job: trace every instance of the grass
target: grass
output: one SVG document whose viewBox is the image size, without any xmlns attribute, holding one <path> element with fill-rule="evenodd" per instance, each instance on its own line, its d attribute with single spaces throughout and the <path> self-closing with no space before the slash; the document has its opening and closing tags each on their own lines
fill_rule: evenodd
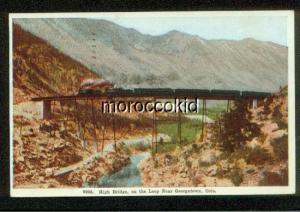
<svg viewBox="0 0 300 212">
<path fill-rule="evenodd" d="M 201 129 L 201 120 L 187 120 L 183 122 L 182 121 L 181 127 L 182 137 L 183 141 L 185 139 L 189 142 L 194 140 L 196 135 Z M 171 124 L 159 124 L 158 127 L 158 132 L 161 133 L 169 135 L 172 139 L 173 141 L 177 141 L 178 132 L 178 124 L 179 123 L 175 122 Z M 210 118 L 215 119 L 219 116 L 218 115 L 222 113 L 226 110 L 226 106 L 222 105 L 218 105 L 211 108 L 207 108 L 207 113 L 206 115 Z M 192 113 L 190 114 L 194 114 L 196 113 Z"/>
<path fill-rule="evenodd" d="M 207 108 L 206 115 L 210 118 L 214 119 L 214 120 L 218 118 L 220 114 L 224 113 L 225 111 L 226 113 L 227 103 L 225 102 L 221 102 L 223 103 L 220 103 L 211 107 L 206 106 L 208 107 Z M 198 113 L 188 113 L 186 114 L 193 115 L 202 115 L 202 108 L 201 108 L 200 107 L 200 112 Z M 202 104 L 201 106 L 202 107 Z"/>
<path fill-rule="evenodd" d="M 157 126 L 158 133 L 160 133 L 168 135 L 171 137 L 171 142 L 167 143 L 161 144 L 158 143 L 157 150 L 159 152 L 169 152 L 175 150 L 175 148 L 179 145 L 178 130 L 178 124 L 176 120 L 175 119 L 173 123 L 159 123 Z M 201 123 L 201 119 L 197 120 L 191 120 L 183 117 L 181 127 L 181 132 L 182 144 L 184 145 L 189 144 L 195 141 L 196 135 L 201 132 L 202 125 Z M 207 108 L 206 115 L 210 118 L 214 120 L 216 120 L 220 115 L 226 111 L 227 102 L 224 101 Z M 185 115 L 202 115 L 201 111 L 198 113 L 189 113 Z"/>
<path fill-rule="evenodd" d="M 182 141 L 188 142 L 188 143 L 192 142 L 195 138 L 197 133 L 201 130 L 201 121 L 197 120 L 190 120 L 183 122 L 181 125 L 181 133 Z M 178 126 L 177 121 L 176 123 L 166 124 L 159 124 L 158 127 L 158 132 L 161 133 L 169 135 L 171 138 L 172 142 L 178 142 Z"/>
<path fill-rule="evenodd" d="M 158 152 L 162 153 L 171 152 L 175 150 L 175 149 L 178 145 L 177 143 L 173 143 L 159 144 L 158 142 L 157 151 Z M 155 149 L 152 150 L 155 152 Z"/>
<path fill-rule="evenodd" d="M 211 108 L 207 108 L 207 116 L 215 120 L 216 119 L 220 116 L 219 115 L 225 112 L 226 112 L 226 106 L 223 105 L 219 105 Z"/>
<path fill-rule="evenodd" d="M 174 150 L 179 145 L 178 130 L 178 125 L 176 121 L 173 122 L 175 123 L 161 123 L 157 125 L 157 132 L 160 133 L 168 135 L 171 137 L 171 142 L 167 142 L 162 144 L 161 145 L 158 141 L 157 146 L 157 152 L 170 152 Z M 184 134 L 187 122 L 184 123 L 183 122 L 181 126 L 182 140 L 184 140 Z M 196 135 L 196 131 L 192 133 Z M 155 146 L 153 150 L 155 153 Z"/>
<path fill-rule="evenodd" d="M 133 144 L 130 144 L 129 147 L 130 148 L 140 151 L 145 151 L 149 149 L 151 147 L 147 144 L 141 143 L 137 143 Z"/>
<path fill-rule="evenodd" d="M 178 125 L 177 121 L 174 121 L 174 123 L 164 123 L 158 124 L 157 128 L 159 133 L 165 134 L 170 136 L 172 142 L 168 143 L 160 144 L 158 144 L 157 151 L 160 152 L 169 152 L 175 150 L 175 148 L 179 145 L 178 130 Z M 187 119 L 184 121 L 182 121 L 181 128 L 181 132 L 182 144 L 184 145 L 189 144 L 195 141 L 196 135 L 201 132 L 201 126 L 202 128 L 201 120 L 191 120 Z M 217 118 L 219 114 L 223 113 L 226 109 L 226 105 L 219 105 L 209 108 L 207 108 L 207 116 L 210 118 L 215 119 Z M 190 114 L 194 114 L 196 113 L 192 113 Z"/>
</svg>

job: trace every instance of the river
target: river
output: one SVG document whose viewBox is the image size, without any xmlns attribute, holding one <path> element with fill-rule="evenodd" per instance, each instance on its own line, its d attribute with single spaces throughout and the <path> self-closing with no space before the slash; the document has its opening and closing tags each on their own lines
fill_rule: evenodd
<svg viewBox="0 0 300 212">
<path fill-rule="evenodd" d="M 120 170 L 110 175 L 108 174 L 101 177 L 96 183 L 92 185 L 88 185 L 88 187 L 136 187 L 141 186 L 141 178 L 139 168 L 139 163 L 143 160 L 150 156 L 150 152 L 139 152 L 139 153 L 131 155 L 130 158 L 131 162 Z M 143 138 L 134 139 L 130 140 L 125 140 L 123 141 L 125 145 L 129 146 L 133 144 L 141 143 L 145 144 L 150 145 L 150 138 L 151 137 L 147 136 Z M 110 150 L 112 148 L 111 145 L 107 145 L 107 146 L 106 150 Z"/>
<path fill-rule="evenodd" d="M 143 152 L 141 153 L 132 155 L 130 158 L 131 159 L 131 163 L 124 167 L 119 171 L 111 175 L 106 175 L 99 179 L 97 183 L 97 187 L 134 187 L 141 186 L 141 178 L 140 173 L 138 168 L 139 164 L 143 159 L 144 159 L 151 155 L 147 152 Z"/>
</svg>

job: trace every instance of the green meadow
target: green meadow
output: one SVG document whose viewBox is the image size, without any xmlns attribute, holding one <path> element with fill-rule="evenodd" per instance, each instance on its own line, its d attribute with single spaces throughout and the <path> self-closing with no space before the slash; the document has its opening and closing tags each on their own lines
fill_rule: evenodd
<svg viewBox="0 0 300 212">
<path fill-rule="evenodd" d="M 179 145 L 178 130 L 178 123 L 179 122 L 175 121 L 172 123 L 159 123 L 157 127 L 158 134 L 159 133 L 160 133 L 168 135 L 172 138 L 170 143 L 158 144 L 157 149 L 158 152 L 167 152 L 172 151 Z M 184 118 L 183 117 L 181 127 L 181 131 L 182 145 L 185 145 L 194 142 L 195 139 L 198 133 L 202 132 L 201 131 L 202 126 L 201 119 L 195 120 Z M 210 108 L 207 108 L 206 116 L 210 118 L 211 119 L 216 120 L 220 115 L 226 111 L 226 104 L 219 104 Z M 200 115 L 203 113 L 191 113 L 187 115 Z"/>
</svg>

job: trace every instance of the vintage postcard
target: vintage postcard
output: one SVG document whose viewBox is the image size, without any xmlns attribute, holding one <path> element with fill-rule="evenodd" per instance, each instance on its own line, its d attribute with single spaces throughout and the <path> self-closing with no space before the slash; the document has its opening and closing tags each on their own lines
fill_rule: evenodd
<svg viewBox="0 0 300 212">
<path fill-rule="evenodd" d="M 170 195 L 234 195 L 291 194 L 295 193 L 295 108 L 294 63 L 294 11 L 262 11 L 220 12 L 154 12 L 124 13 L 39 13 L 9 14 L 10 40 L 10 139 L 11 195 L 15 197 L 82 196 L 137 196 Z"/>
</svg>

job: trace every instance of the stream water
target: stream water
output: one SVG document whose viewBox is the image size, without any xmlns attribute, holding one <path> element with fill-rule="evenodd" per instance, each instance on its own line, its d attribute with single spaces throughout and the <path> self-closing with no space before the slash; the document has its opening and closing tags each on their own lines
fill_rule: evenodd
<svg viewBox="0 0 300 212">
<path fill-rule="evenodd" d="M 89 187 L 134 187 L 141 186 L 141 178 L 138 166 L 140 162 L 150 156 L 150 152 L 142 152 L 140 153 L 134 154 L 130 156 L 130 158 L 131 162 L 120 170 L 110 175 L 105 175 L 99 179 L 98 180 L 94 185 L 89 185 Z M 123 141 L 125 145 L 129 146 L 134 144 L 141 143 L 145 145 L 150 145 L 150 137 L 145 137 L 143 138 L 127 140 Z M 106 145 L 108 146 L 104 149 L 107 151 L 111 150 L 113 148 L 112 145 Z"/>
<path fill-rule="evenodd" d="M 109 174 L 105 175 L 100 178 L 94 183 L 90 185 L 85 184 L 84 187 L 136 187 L 141 186 L 141 178 L 139 169 L 139 165 L 141 161 L 151 156 L 149 152 L 139 152 L 141 153 L 134 154 L 130 156 L 130 158 L 131 162 L 120 170 L 110 175 Z M 130 148 L 131 145 L 141 144 L 149 146 L 151 145 L 151 136 L 146 136 L 144 137 L 125 140 L 121 140 L 118 142 L 123 142 L 124 144 Z M 108 145 L 104 147 L 104 152 L 108 152 L 113 151 L 113 143 Z M 168 136 L 164 134 L 158 134 L 158 138 L 162 137 L 166 138 Z"/>
<path fill-rule="evenodd" d="M 141 184 L 141 180 L 140 173 L 138 167 L 140 162 L 151 154 L 147 153 L 149 152 L 144 152 L 137 154 L 133 155 L 130 157 L 131 161 L 128 165 L 124 167 L 119 171 L 111 175 L 106 175 L 99 179 L 97 183 L 97 187 L 131 187 L 140 186 Z"/>
</svg>

